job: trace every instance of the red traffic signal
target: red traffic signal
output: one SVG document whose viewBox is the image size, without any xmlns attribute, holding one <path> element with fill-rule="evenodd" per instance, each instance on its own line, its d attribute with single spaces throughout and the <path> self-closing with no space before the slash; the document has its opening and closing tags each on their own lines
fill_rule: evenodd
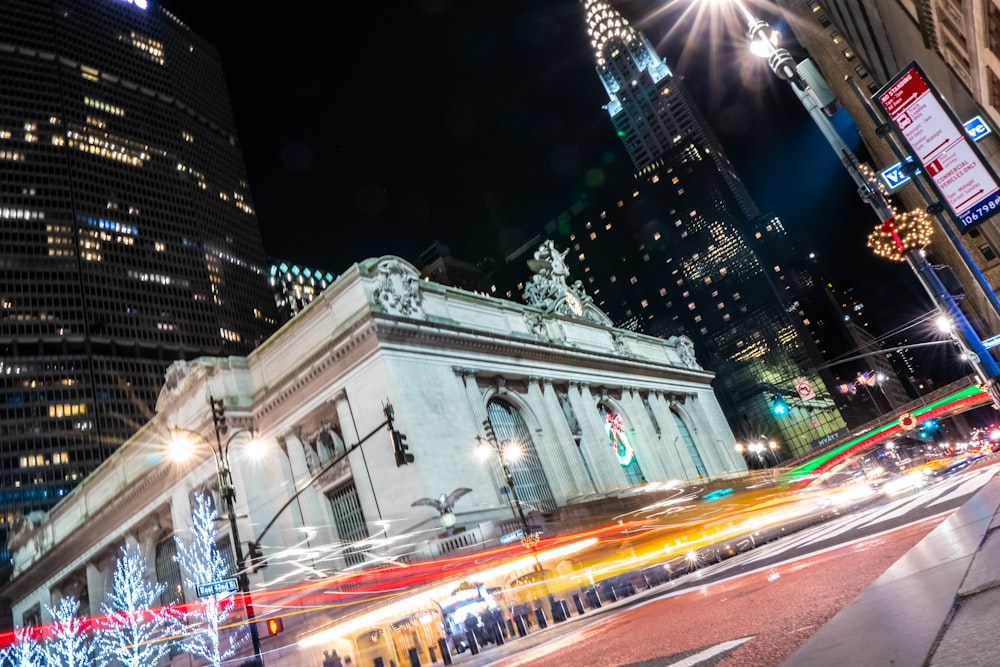
<svg viewBox="0 0 1000 667">
<path fill-rule="evenodd" d="M 283 623 L 282 619 L 278 618 L 271 618 L 266 620 L 267 630 L 267 634 L 270 636 L 274 636 L 278 634 L 283 631 Z"/>
</svg>

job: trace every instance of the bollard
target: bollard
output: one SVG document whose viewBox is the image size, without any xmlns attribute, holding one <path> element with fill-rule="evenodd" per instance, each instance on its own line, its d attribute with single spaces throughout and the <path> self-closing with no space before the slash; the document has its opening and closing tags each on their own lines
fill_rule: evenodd
<svg viewBox="0 0 1000 667">
<path fill-rule="evenodd" d="M 438 639 L 438 646 L 442 656 L 443 664 L 447 665 L 451 665 L 453 661 L 451 655 L 446 639 L 442 637 Z"/>
<path fill-rule="evenodd" d="M 564 620 L 561 604 L 551 596 L 549 597 L 550 604 L 550 612 L 552 616 L 553 622 L 558 623 Z"/>
<path fill-rule="evenodd" d="M 514 619 L 517 631 L 518 636 L 522 637 L 526 636 L 526 629 L 523 615 L 517 615 Z"/>
<path fill-rule="evenodd" d="M 408 654 L 410 665 L 410 667 L 421 667 L 419 656 L 419 652 L 416 647 L 412 647 L 408 649 Z"/>
<path fill-rule="evenodd" d="M 579 593 L 574 593 L 573 598 L 574 604 L 577 610 L 578 615 L 581 615 L 585 613 L 585 610 L 581 599 Z"/>
<path fill-rule="evenodd" d="M 539 608 L 535 608 L 535 617 L 540 629 L 543 629 L 547 627 L 547 620 L 544 611 Z"/>
<path fill-rule="evenodd" d="M 471 654 L 475 655 L 479 653 L 479 649 L 477 641 L 474 632 L 470 630 L 465 633 L 466 641 L 469 647 Z"/>
<path fill-rule="evenodd" d="M 586 593 L 586 599 L 589 606 L 593 609 L 599 608 L 602 606 L 598 592 L 596 588 L 590 588 Z"/>
</svg>

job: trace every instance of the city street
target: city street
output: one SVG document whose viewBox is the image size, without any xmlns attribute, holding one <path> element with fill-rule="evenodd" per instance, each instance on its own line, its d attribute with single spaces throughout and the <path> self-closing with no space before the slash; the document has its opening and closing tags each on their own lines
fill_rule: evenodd
<svg viewBox="0 0 1000 667">
<path fill-rule="evenodd" d="M 523 665 L 592 665 L 608 667 L 665 666 L 776 667 L 818 629 L 996 474 L 996 462 L 982 461 L 960 474 L 929 486 L 920 492 L 882 501 L 702 569 L 675 582 L 673 589 L 658 587 L 554 625 L 498 647 L 485 648 L 478 656 L 456 655 L 455 664 L 514 666 Z"/>
<path fill-rule="evenodd" d="M 550 639 L 509 657 L 494 659 L 493 651 L 517 650 L 518 641 L 486 651 L 467 663 L 479 665 L 562 667 L 569 665 L 587 665 L 596 667 L 667 666 L 773 667 L 777 665 L 944 518 L 940 515 L 881 535 L 867 537 L 820 553 L 675 594 L 671 593 L 607 614 L 579 617 L 570 630 L 553 629 Z"/>
</svg>

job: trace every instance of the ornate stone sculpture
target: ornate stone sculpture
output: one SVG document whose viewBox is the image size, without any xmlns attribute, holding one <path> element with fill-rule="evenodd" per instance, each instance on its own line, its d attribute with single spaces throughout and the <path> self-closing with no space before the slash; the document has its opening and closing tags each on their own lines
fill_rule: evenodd
<svg viewBox="0 0 1000 667">
<path fill-rule="evenodd" d="M 541 309 L 547 314 L 554 314 L 587 320 L 604 325 L 611 325 L 610 319 L 594 305 L 592 297 L 587 294 L 582 282 L 578 280 L 568 285 L 569 269 L 564 259 L 568 251 L 558 252 L 552 240 L 545 240 L 538 247 L 528 265 L 534 274 L 524 290 L 525 302 L 530 306 Z"/>
<path fill-rule="evenodd" d="M 376 300 L 388 313 L 412 317 L 423 316 L 422 296 L 419 284 L 419 276 L 396 258 L 387 258 L 378 262 L 377 269 L 378 286 L 374 293 Z"/>
<path fill-rule="evenodd" d="M 668 344 L 674 345 L 679 357 L 681 364 L 689 368 L 701 368 L 697 360 L 693 341 L 688 336 L 673 336 L 667 340 Z"/>
</svg>

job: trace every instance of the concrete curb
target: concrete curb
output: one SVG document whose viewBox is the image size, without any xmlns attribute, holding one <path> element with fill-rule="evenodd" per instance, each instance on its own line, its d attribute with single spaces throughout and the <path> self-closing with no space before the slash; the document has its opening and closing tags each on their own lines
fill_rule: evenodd
<svg viewBox="0 0 1000 667">
<path fill-rule="evenodd" d="M 1000 664 L 1000 648 L 996 644 L 996 619 L 1000 608 L 1000 533 L 994 539 L 993 532 L 1000 524 L 997 514 L 1000 503 L 1000 479 L 995 478 L 916 545 L 820 629 L 783 663 L 781 667 L 837 667 L 845 665 L 908 667 L 944 667 Z"/>
</svg>

